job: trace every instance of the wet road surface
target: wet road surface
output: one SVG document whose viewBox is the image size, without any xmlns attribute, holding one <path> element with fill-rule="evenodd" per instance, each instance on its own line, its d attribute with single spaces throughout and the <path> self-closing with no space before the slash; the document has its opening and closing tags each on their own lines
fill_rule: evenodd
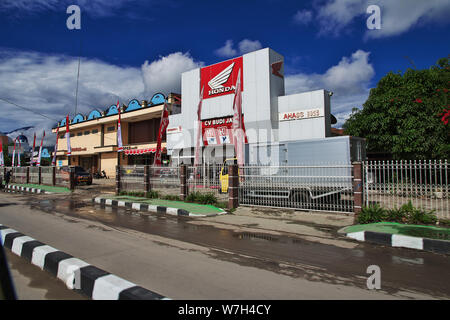
<svg viewBox="0 0 450 320">
<path fill-rule="evenodd" d="M 76 197 L 45 199 L 38 196 L 28 196 L 27 205 L 51 214 L 58 212 L 68 216 L 94 220 L 110 227 L 119 227 L 178 240 L 208 247 L 216 258 L 246 266 L 255 267 L 286 275 L 332 284 L 342 284 L 366 289 L 366 270 L 369 265 L 377 265 L 381 268 L 383 289 L 392 295 L 404 290 L 423 293 L 439 298 L 450 298 L 450 260 L 448 256 L 413 250 L 387 247 L 362 243 L 353 250 L 306 240 L 290 236 L 281 236 L 262 233 L 242 233 L 206 225 L 191 224 L 192 219 L 184 217 L 174 217 L 140 213 L 129 209 L 106 207 L 85 202 Z M 337 231 L 330 229 L 333 234 Z M 69 217 L 66 221 L 71 222 Z"/>
<path fill-rule="evenodd" d="M 8 261 L 9 268 L 16 294 L 18 300 L 87 300 L 87 297 L 73 290 L 69 290 L 64 283 L 60 281 L 50 274 L 33 265 L 27 260 L 12 253 L 9 249 L 5 249 L 6 257 Z"/>
</svg>

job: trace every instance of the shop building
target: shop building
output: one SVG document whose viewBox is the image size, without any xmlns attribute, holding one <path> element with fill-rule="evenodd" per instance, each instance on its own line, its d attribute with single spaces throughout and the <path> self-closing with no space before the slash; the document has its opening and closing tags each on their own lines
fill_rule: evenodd
<svg viewBox="0 0 450 320">
<path fill-rule="evenodd" d="M 65 138 L 66 126 L 65 119 L 58 123 L 59 129 L 58 149 L 56 154 L 57 166 L 73 165 L 80 166 L 91 173 L 105 171 L 107 176 L 114 179 L 116 165 L 152 164 L 156 150 L 158 134 L 164 102 L 167 101 L 170 113 L 176 113 L 180 111 L 179 95 L 171 93 L 167 98 L 159 92 L 148 101 L 144 100 L 140 102 L 135 99 L 129 101 L 128 105 L 121 105 L 121 127 L 123 147 L 124 151 L 120 153 L 117 152 L 118 111 L 116 105 L 112 105 L 104 111 L 93 110 L 87 115 L 78 114 L 70 120 L 69 126 L 71 149 L 71 156 L 67 157 L 67 142 Z M 168 161 L 165 133 L 162 138 L 162 161 Z M 51 131 L 56 134 L 58 128 L 54 127 Z"/>
<path fill-rule="evenodd" d="M 236 81 L 240 70 L 242 97 L 242 107 L 246 138 L 246 142 L 253 144 L 265 144 L 284 141 L 292 141 L 306 139 L 318 139 L 332 136 L 331 129 L 330 99 L 332 93 L 326 90 L 318 90 L 289 95 L 285 95 L 284 57 L 268 47 L 242 56 L 186 72 L 182 74 L 182 93 L 181 114 L 170 114 L 167 132 L 167 150 L 172 159 L 173 164 L 182 163 L 193 164 L 195 143 L 199 129 L 201 134 L 201 161 L 208 163 L 222 163 L 224 159 L 234 157 L 234 147 L 230 142 L 233 113 L 233 103 Z M 201 115 L 201 124 L 197 125 L 197 114 L 201 90 L 203 90 Z"/>
</svg>

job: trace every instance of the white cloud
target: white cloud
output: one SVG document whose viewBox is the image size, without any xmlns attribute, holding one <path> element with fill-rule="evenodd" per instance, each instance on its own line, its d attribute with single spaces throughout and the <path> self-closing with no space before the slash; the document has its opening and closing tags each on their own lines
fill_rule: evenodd
<svg viewBox="0 0 450 320">
<path fill-rule="evenodd" d="M 54 11 L 59 10 L 64 13 L 66 8 L 70 5 L 76 5 L 80 6 L 81 12 L 85 12 L 94 16 L 110 16 L 116 13 L 124 13 L 117 10 L 121 9 L 125 4 L 129 4 L 132 2 L 137 2 L 134 0 L 0 0 L 0 11 L 6 11 L 15 15 L 22 14 L 33 14 L 45 11 Z"/>
<path fill-rule="evenodd" d="M 415 27 L 431 23 L 448 23 L 448 17 L 450 13 L 450 1 L 446 0 L 429 0 L 425 1 L 421 0 L 379 0 L 375 2 L 370 0 L 329 0 L 323 5 L 318 7 L 317 12 L 317 17 L 320 27 L 320 34 L 330 34 L 337 35 L 358 18 L 362 18 L 360 27 L 366 29 L 366 25 L 365 21 L 369 16 L 366 12 L 367 6 L 375 4 L 381 7 L 381 29 L 379 30 L 366 30 L 365 38 L 378 38 L 398 35 L 406 32 Z"/>
<path fill-rule="evenodd" d="M 164 57 L 160 57 L 159 59 L 152 62 L 145 61 L 141 68 L 145 87 L 145 92 L 149 94 L 150 93 L 161 92 L 165 94 L 172 92 L 181 93 L 181 73 L 197 68 L 204 64 L 201 62 L 195 62 L 189 53 L 176 52 Z"/>
<path fill-rule="evenodd" d="M 257 40 L 251 41 L 253 40 L 245 39 L 240 42 L 239 43 L 239 50 L 241 55 L 247 53 L 261 49 L 262 47 L 261 43 Z"/>
<path fill-rule="evenodd" d="M 231 40 L 227 40 L 224 46 L 216 50 L 215 51 L 216 55 L 217 55 L 220 57 L 230 57 L 235 56 L 237 55 L 237 51 L 233 48 L 233 41 Z"/>
<path fill-rule="evenodd" d="M 304 25 L 309 24 L 312 20 L 313 16 L 313 12 L 310 10 L 300 10 L 294 15 L 293 19 L 295 23 Z"/>
<path fill-rule="evenodd" d="M 262 48 L 260 41 L 256 40 L 243 39 L 243 40 L 238 43 L 239 53 L 241 55 L 254 51 L 258 50 Z M 215 51 L 216 55 L 220 56 L 221 57 L 232 57 L 238 55 L 238 51 L 237 50 L 233 48 L 233 41 L 231 40 L 227 40 L 224 46 L 216 50 Z"/>
<path fill-rule="evenodd" d="M 338 118 L 338 122 L 337 126 L 341 126 L 350 113 L 352 108 L 359 107 L 364 103 L 368 96 L 370 88 L 369 89 L 370 82 L 375 73 L 373 67 L 369 62 L 369 57 L 370 53 L 362 50 L 358 50 L 349 57 L 344 57 L 335 65 L 329 68 L 325 73 L 321 74 L 316 73 L 310 74 L 301 73 L 285 76 L 286 94 L 292 94 L 312 90 L 323 89 L 331 91 L 334 93 L 331 99 L 331 111 Z"/>
<path fill-rule="evenodd" d="M 60 55 L 50 55 L 34 52 L 21 52 L 9 50 L 1 50 L 0 55 L 0 97 L 17 104 L 48 116 L 50 119 L 43 117 L 31 112 L 20 109 L 0 100 L 0 131 L 7 132 L 23 126 L 34 126 L 36 128 L 23 133 L 31 140 L 33 131 L 40 132 L 44 129 L 49 133 L 52 126 L 69 112 L 71 117 L 74 117 L 76 82 L 78 58 Z M 146 61 L 141 67 L 116 66 L 99 60 L 82 58 L 81 62 L 77 113 L 86 114 L 96 108 L 102 111 L 111 105 L 116 103 L 117 99 L 126 104 L 133 98 L 141 99 L 150 99 L 153 94 L 159 91 L 166 95 L 171 92 L 179 92 L 180 80 L 180 72 L 199 66 L 188 54 L 174 53 L 153 62 Z M 54 140 L 54 135 L 48 134 L 45 139 Z"/>
</svg>

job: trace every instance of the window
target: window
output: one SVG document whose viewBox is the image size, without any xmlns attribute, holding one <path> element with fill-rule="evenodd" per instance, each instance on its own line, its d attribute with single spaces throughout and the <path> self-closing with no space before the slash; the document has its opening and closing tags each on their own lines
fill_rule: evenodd
<svg viewBox="0 0 450 320">
<path fill-rule="evenodd" d="M 108 127 L 107 130 L 108 131 L 114 131 L 115 130 L 115 126 L 110 126 L 112 127 Z"/>
<path fill-rule="evenodd" d="M 92 134 L 94 134 L 98 133 L 98 129 L 93 129 L 92 132 Z"/>
<path fill-rule="evenodd" d="M 77 135 L 78 136 L 82 136 L 82 132 L 78 132 Z"/>
<path fill-rule="evenodd" d="M 84 135 L 89 135 L 90 133 L 90 131 L 84 131 Z"/>
</svg>

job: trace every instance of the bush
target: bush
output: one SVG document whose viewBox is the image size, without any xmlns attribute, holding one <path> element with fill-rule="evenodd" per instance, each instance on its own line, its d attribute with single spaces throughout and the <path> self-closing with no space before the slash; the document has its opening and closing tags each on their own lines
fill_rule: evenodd
<svg viewBox="0 0 450 320">
<path fill-rule="evenodd" d="M 197 191 L 189 194 L 186 198 L 186 202 L 190 202 L 202 204 L 209 204 L 213 205 L 217 204 L 217 200 L 216 196 L 212 193 L 206 193 L 204 194 Z"/>
<path fill-rule="evenodd" d="M 157 198 L 161 197 L 160 196 L 158 192 L 154 190 L 149 190 L 151 191 L 146 192 L 145 197 L 148 198 L 152 199 Z"/>
<path fill-rule="evenodd" d="M 436 224 L 437 218 L 433 212 L 424 210 L 414 207 L 410 201 L 406 204 L 402 205 L 399 209 L 392 209 L 388 210 L 381 208 L 378 204 L 368 207 L 364 207 L 358 217 L 357 223 L 363 224 L 386 221 L 393 222 L 413 224 Z M 445 221 L 443 223 L 445 226 Z"/>
<path fill-rule="evenodd" d="M 177 195 L 165 195 L 161 197 L 161 199 L 173 201 L 181 201 L 180 197 Z"/>
<path fill-rule="evenodd" d="M 357 223 L 362 224 L 372 223 L 384 221 L 386 217 L 386 211 L 377 204 L 368 207 L 364 207 L 358 216 Z"/>
</svg>

